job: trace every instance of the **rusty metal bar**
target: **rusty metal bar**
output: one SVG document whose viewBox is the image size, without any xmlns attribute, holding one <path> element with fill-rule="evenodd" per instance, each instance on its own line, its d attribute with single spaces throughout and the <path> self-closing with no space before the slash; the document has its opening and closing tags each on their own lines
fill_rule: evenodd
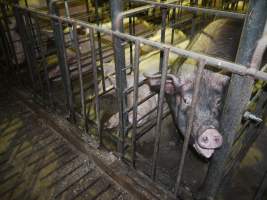
<svg viewBox="0 0 267 200">
<path fill-rule="evenodd" d="M 196 77 L 194 85 L 194 90 L 192 98 L 192 102 L 190 106 L 189 115 L 186 131 L 183 146 L 182 153 L 179 165 L 178 173 L 175 188 L 175 196 L 179 195 L 179 192 L 182 175 L 183 170 L 185 162 L 185 159 L 189 144 L 189 142 L 191 135 L 196 108 L 198 101 L 198 97 L 200 88 L 200 84 L 202 76 L 203 71 L 206 64 L 205 60 L 200 60 L 198 64 L 198 68 L 196 73 Z"/>
<path fill-rule="evenodd" d="M 210 199 L 214 199 L 219 188 L 221 181 L 223 178 L 224 167 L 227 159 L 241 122 L 242 117 L 251 96 L 254 81 L 253 78 L 248 76 L 242 77 L 240 75 L 234 74 L 231 79 L 220 123 L 220 131 L 223 136 L 224 142 L 222 147 L 216 151 L 212 159 L 205 182 L 203 190 L 200 194 L 200 198 Z M 258 40 L 262 35 L 267 17 L 267 1 L 263 0 L 252 0 L 250 5 L 249 12 L 245 21 L 245 24 L 241 38 L 239 48 L 235 62 L 247 65 L 252 62 L 250 70 L 255 70 L 259 68 L 259 62 L 255 62 L 255 60 L 262 60 L 257 54 L 259 49 L 256 49 L 254 55 L 253 54 L 255 46 Z M 261 44 L 258 43 L 257 48 L 261 48 Z"/>
<path fill-rule="evenodd" d="M 95 90 L 96 113 L 97 126 L 97 130 L 99 137 L 99 145 L 102 146 L 103 142 L 103 138 L 101 129 L 100 124 L 100 106 L 98 82 L 97 73 L 96 55 L 95 41 L 94 36 L 94 30 L 91 28 L 89 29 L 90 39 L 91 54 L 92 60 L 93 72 L 94 92 Z"/>
<path fill-rule="evenodd" d="M 212 14 L 216 16 L 225 17 L 229 17 L 233 18 L 244 19 L 246 15 L 241 13 L 232 12 L 219 10 L 215 9 L 204 8 L 188 6 L 174 4 L 168 3 L 170 2 L 164 3 L 162 3 L 149 0 L 130 0 L 133 2 L 143 3 L 144 4 L 148 4 L 164 8 L 179 8 L 192 12 L 201 12 L 209 14 Z"/>
<path fill-rule="evenodd" d="M 72 33 L 74 46 L 76 50 L 76 59 L 78 67 L 79 79 L 80 85 L 80 89 L 81 107 L 82 115 L 84 119 L 85 127 L 86 132 L 88 128 L 87 123 L 86 108 L 85 103 L 84 86 L 83 79 L 83 75 L 81 63 L 81 58 L 79 46 L 79 39 L 77 33 L 77 24 L 73 24 L 72 29 L 73 27 L 73 31 Z M 93 56 L 92 58 L 92 63 L 93 61 Z"/>
<path fill-rule="evenodd" d="M 74 100 L 73 97 L 72 89 L 72 85 L 71 81 L 70 74 L 67 62 L 66 53 L 64 42 L 64 34 L 62 24 L 62 22 L 66 22 L 59 19 L 61 18 L 51 18 L 52 22 L 53 31 L 56 45 L 58 58 L 59 62 L 60 72 L 61 70 L 62 79 L 64 87 L 64 90 L 66 98 L 67 109 L 69 113 L 69 119 L 73 122 L 75 122 Z M 56 7 L 57 0 L 51 0 L 49 3 L 49 11 L 52 15 L 56 16 L 58 15 L 58 11 Z"/>
<path fill-rule="evenodd" d="M 137 127 L 138 121 L 137 121 L 138 103 L 138 91 L 139 73 L 139 67 L 140 49 L 140 43 L 138 40 L 135 44 L 135 53 L 133 70 L 134 72 L 134 90 L 133 109 L 133 121 L 132 140 L 132 163 L 133 167 L 135 167 L 136 151 L 136 143 Z"/>
<path fill-rule="evenodd" d="M 127 95 L 125 95 L 125 91 L 127 87 L 126 72 L 122 70 L 125 66 L 125 53 L 123 43 L 124 42 L 121 37 L 118 37 L 113 34 L 113 47 L 115 55 L 115 61 L 116 83 L 116 91 L 118 99 L 119 111 L 119 136 L 118 147 L 119 157 L 123 159 L 124 153 L 124 140 L 127 130 L 126 130 L 128 119 L 128 113 L 124 112 L 126 110 L 127 106 Z M 110 3 L 111 7 L 112 29 L 114 31 L 118 31 L 123 32 L 123 20 L 119 16 L 123 9 L 123 1 L 121 0 L 111 0 Z"/>
<path fill-rule="evenodd" d="M 162 69 L 162 75 L 161 79 L 160 90 L 158 100 L 157 119 L 157 123 L 155 131 L 155 136 L 154 151 L 153 155 L 152 174 L 152 178 L 155 182 L 156 180 L 156 176 L 158 157 L 160 140 L 162 129 L 162 123 L 163 105 L 164 101 L 165 91 L 164 91 L 167 74 L 168 65 L 169 55 L 170 50 L 167 47 L 165 50 L 164 48 L 164 53 Z"/>
</svg>

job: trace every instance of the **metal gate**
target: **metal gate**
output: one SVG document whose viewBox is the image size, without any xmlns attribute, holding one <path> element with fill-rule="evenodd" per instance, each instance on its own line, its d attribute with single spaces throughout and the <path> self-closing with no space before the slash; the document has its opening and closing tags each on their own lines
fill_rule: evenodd
<svg viewBox="0 0 267 200">
<path fill-rule="evenodd" d="M 148 175 L 152 180 L 157 181 L 157 176 L 159 147 L 162 128 L 162 120 L 169 112 L 164 99 L 164 87 L 167 79 L 168 67 L 170 53 L 180 56 L 195 59 L 198 63 L 198 72 L 195 80 L 193 96 L 188 123 L 174 189 L 174 196 L 183 196 L 184 189 L 180 186 L 192 128 L 195 109 L 198 101 L 198 93 L 200 89 L 201 75 L 206 65 L 231 72 L 232 76 L 220 124 L 225 143 L 222 148 L 217 150 L 211 162 L 202 193 L 199 196 L 205 199 L 214 199 L 216 193 L 225 171 L 226 163 L 244 112 L 252 94 L 252 86 L 255 80 L 267 81 L 267 74 L 259 70 L 260 63 L 267 44 L 266 29 L 255 50 L 250 45 L 257 42 L 262 35 L 265 25 L 267 4 L 264 0 L 252 1 L 247 15 L 240 13 L 188 6 L 178 4 L 174 1 L 170 2 L 159 2 L 144 0 L 130 0 L 132 8 L 123 12 L 123 1 L 110 0 L 111 8 L 112 30 L 102 28 L 97 20 L 96 25 L 69 17 L 69 7 L 57 1 L 50 1 L 48 5 L 48 11 L 42 11 L 28 7 L 20 6 L 15 2 L 12 6 L 23 46 L 23 50 L 27 63 L 27 68 L 26 72 L 19 70 L 18 77 L 29 75 L 31 88 L 35 95 L 44 100 L 53 108 L 59 108 L 71 121 L 98 140 L 100 146 L 104 145 L 104 137 L 110 137 L 115 138 L 119 158 L 131 162 L 133 167 L 136 168 L 136 143 L 150 128 L 155 127 L 155 138 L 151 171 Z M 213 14 L 217 16 L 245 19 L 245 23 L 238 53 L 235 63 L 175 47 L 164 43 L 167 13 L 173 9 L 185 10 L 195 13 Z M 158 94 L 150 93 L 144 99 L 139 100 L 139 88 L 144 85 L 144 80 L 139 80 L 140 72 L 139 66 L 140 60 L 140 50 L 142 45 L 147 45 L 160 51 L 159 62 L 156 70 L 161 73 L 160 90 Z M 123 18 L 130 17 L 130 23 L 134 25 L 134 15 L 156 8 L 160 8 L 162 19 L 161 43 L 138 37 L 134 35 L 134 26 L 130 25 L 130 34 L 123 33 Z M 101 119 L 103 103 L 102 97 L 116 90 L 118 117 L 118 134 L 110 136 L 104 133 Z M 108 88 L 105 84 L 111 75 L 106 76 L 103 62 L 105 58 L 104 53 L 107 48 L 102 42 L 104 35 L 112 37 L 112 41 L 115 63 L 115 69 L 114 73 L 116 82 L 115 87 Z M 154 119 L 146 123 L 146 128 L 141 131 L 138 127 L 140 121 L 144 118 L 138 118 L 138 110 L 142 104 L 152 98 L 157 98 L 157 105 L 150 110 L 145 116 L 153 115 Z M 125 53 L 124 46 L 130 45 L 130 65 L 125 64 Z M 1 3 L 2 12 L 7 14 L 10 8 L 5 3 Z M 127 72 L 133 73 L 133 84 L 129 86 Z M 133 97 L 131 105 L 128 101 L 130 92 Z M 82 45 L 85 45 L 88 51 L 82 52 Z M 10 46 L 10 51 L 15 55 L 14 47 Z M 59 95 L 60 88 L 64 88 L 64 93 Z M 29 81 L 27 77 L 23 82 L 27 85 Z M 9 44 L 13 44 L 8 33 Z M 96 10 L 96 20 L 99 16 L 97 8 Z M 60 14 L 62 7 L 65 17 Z M 4 22 L 8 17 L 3 15 Z M 10 32 L 7 24 L 5 29 Z M 257 14 L 250 15 L 252 11 Z M 195 30 L 191 30 L 192 36 Z M 140 3 L 145 5 L 139 7 Z M 56 83 L 52 81 L 59 79 Z M 134 6 L 136 2 L 138 6 Z"/>
</svg>

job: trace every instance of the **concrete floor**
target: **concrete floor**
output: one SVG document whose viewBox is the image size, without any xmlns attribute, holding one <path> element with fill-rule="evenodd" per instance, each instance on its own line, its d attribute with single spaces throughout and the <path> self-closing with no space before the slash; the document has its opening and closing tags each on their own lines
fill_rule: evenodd
<svg viewBox="0 0 267 200">
<path fill-rule="evenodd" d="M 45 199 L 43 200 L 54 199 L 115 199 L 132 199 L 132 197 L 104 174 L 93 161 L 84 158 L 76 151 L 61 137 L 35 117 L 32 112 L 13 96 L 8 90 L 1 89 L 0 94 L 0 194 L 1 200 L 16 199 L 20 200 L 24 199 L 29 200 Z"/>
</svg>

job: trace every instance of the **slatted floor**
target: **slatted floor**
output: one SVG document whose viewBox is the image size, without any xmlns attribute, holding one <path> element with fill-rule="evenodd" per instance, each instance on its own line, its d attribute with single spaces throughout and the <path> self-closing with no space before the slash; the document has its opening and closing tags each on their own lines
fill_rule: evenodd
<svg viewBox="0 0 267 200">
<path fill-rule="evenodd" d="M 16 100 L 14 96 L 8 94 L 9 90 L 0 90 L 0 200 L 6 200 L 13 199 L 19 200 L 64 199 L 68 200 L 91 199 L 132 199 L 131 196 L 100 171 L 93 161 L 85 160 L 64 140 L 52 130 L 33 116 L 33 115 L 20 101 Z"/>
</svg>

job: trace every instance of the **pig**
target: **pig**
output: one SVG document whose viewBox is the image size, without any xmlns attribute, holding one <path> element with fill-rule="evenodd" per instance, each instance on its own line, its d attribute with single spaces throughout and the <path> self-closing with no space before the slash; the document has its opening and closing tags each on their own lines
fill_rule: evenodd
<svg viewBox="0 0 267 200">
<path fill-rule="evenodd" d="M 185 34 L 181 31 L 177 29 L 175 29 L 174 32 L 174 36 L 173 41 L 175 42 L 171 45 L 176 45 L 181 43 L 181 42 L 186 40 L 187 38 Z M 172 29 L 167 27 L 165 31 L 165 43 L 167 44 L 171 44 L 172 40 L 171 42 L 172 33 Z M 161 38 L 161 30 L 158 30 L 150 37 L 147 39 L 154 41 L 160 42 Z M 143 55 L 148 53 L 154 50 L 152 46 L 141 44 L 141 54 Z"/>
<path fill-rule="evenodd" d="M 160 55 L 159 51 L 151 49 L 153 50 L 146 55 L 141 56 L 139 66 L 140 73 L 155 73 L 159 71 Z M 137 117 L 138 120 L 157 106 L 157 94 L 151 98 L 145 102 L 138 106 L 138 110 Z M 112 86 L 116 87 L 115 76 L 111 74 L 115 71 L 113 62 L 111 62 L 109 66 L 105 68 L 105 73 L 108 78 L 106 82 L 106 86 L 112 85 Z M 108 129 L 112 129 L 117 128 L 119 123 L 118 118 L 118 113 L 116 113 L 110 117 L 104 125 Z M 143 85 L 138 88 L 138 102 L 145 98 L 151 93 L 149 89 L 148 85 Z M 182 37 L 182 41 L 187 37 L 179 31 L 176 31 L 175 39 L 177 39 L 176 46 L 182 48 L 187 46 L 188 41 L 180 43 Z M 155 116 L 153 114 L 143 119 L 138 122 L 137 126 L 140 127 L 149 120 L 153 119 Z M 133 86 L 134 82 L 134 78 L 131 74 L 127 76 L 127 84 L 128 88 Z M 127 97 L 128 105 L 129 107 L 133 106 L 133 91 Z M 169 61 L 169 65 L 173 65 L 174 61 L 178 58 L 176 54 L 170 54 Z M 130 125 L 133 121 L 133 114 L 134 113 L 130 112 L 128 118 Z M 144 81 L 145 77 L 141 75 L 139 78 L 139 82 Z M 166 42 L 170 42 L 170 38 L 166 37 Z M 126 61 L 129 60 L 126 53 Z M 151 38 L 155 40 L 155 36 Z M 148 45 L 143 47 L 148 48 Z M 130 63 L 126 63 L 126 65 Z M 127 53 L 127 48 L 126 51 Z"/>
<path fill-rule="evenodd" d="M 156 116 L 153 115 L 149 115 L 149 116 L 142 119 L 141 118 L 150 111 L 157 106 L 157 95 L 154 95 L 146 101 L 138 106 L 137 119 L 138 120 L 137 127 L 141 127 L 144 123 L 151 119 L 152 119 Z M 117 113 L 113 115 L 110 118 L 104 125 L 107 129 L 113 129 L 118 127 L 119 123 L 119 114 Z M 151 92 L 148 86 L 149 85 L 143 84 L 145 85 L 140 86 L 138 90 L 139 92 L 138 97 L 138 101 L 140 101 L 145 98 L 151 94 Z M 127 75 L 127 83 L 128 87 L 133 87 L 134 83 L 134 77 L 131 75 Z M 127 97 L 128 106 L 131 107 L 133 106 L 133 100 L 134 92 L 131 92 Z M 133 122 L 133 112 L 131 111 L 128 116 L 129 123 L 132 124 Z M 109 78 L 111 82 L 116 88 L 115 76 L 113 76 Z M 142 76 L 139 77 L 139 82 L 143 81 L 146 78 Z"/>
<path fill-rule="evenodd" d="M 78 40 L 83 42 L 79 42 L 79 48 L 75 49 L 73 38 L 71 37 L 71 33 L 72 29 L 68 27 L 64 29 L 64 40 L 66 48 L 66 52 L 67 62 L 70 66 L 69 68 L 71 72 L 71 77 L 74 77 L 78 75 L 78 71 L 76 70 L 77 66 L 78 65 L 72 64 L 76 62 L 76 51 L 78 50 L 80 54 L 81 57 L 85 55 L 90 55 L 90 50 L 89 31 L 88 29 L 84 29 L 78 26 L 77 28 L 77 32 Z M 60 68 L 58 64 L 56 66 L 50 69 L 48 74 L 49 78 L 55 81 L 61 80 L 60 73 Z M 88 57 L 87 59 L 82 59 L 81 61 L 81 65 L 85 65 L 86 66 L 82 68 L 83 73 L 84 72 L 91 70 L 91 66 L 89 64 L 90 61 Z M 53 36 L 53 32 L 51 31 L 46 31 L 46 35 L 50 38 L 54 37 Z"/>
<path fill-rule="evenodd" d="M 210 66 L 206 66 L 200 84 L 199 99 L 196 108 L 191 137 L 191 144 L 200 155 L 209 158 L 213 155 L 214 151 L 222 145 L 223 139 L 218 130 L 219 128 L 219 120 L 225 93 L 229 80 L 228 76 L 220 73 Z M 167 81 L 165 85 L 165 96 L 172 114 L 173 120 L 178 130 L 185 136 L 186 128 L 188 121 L 188 109 L 191 105 L 194 81 L 196 74 L 197 64 L 195 60 L 188 58 L 179 66 L 178 61 L 175 63 L 171 72 L 167 77 Z M 212 22 L 193 39 L 189 49 L 196 52 L 207 54 L 211 56 L 217 57 L 231 61 L 234 61 L 242 29 L 242 22 L 237 20 L 224 19 L 220 19 Z M 144 74 L 147 79 L 147 83 L 152 91 L 159 91 L 161 75 Z"/>
</svg>

